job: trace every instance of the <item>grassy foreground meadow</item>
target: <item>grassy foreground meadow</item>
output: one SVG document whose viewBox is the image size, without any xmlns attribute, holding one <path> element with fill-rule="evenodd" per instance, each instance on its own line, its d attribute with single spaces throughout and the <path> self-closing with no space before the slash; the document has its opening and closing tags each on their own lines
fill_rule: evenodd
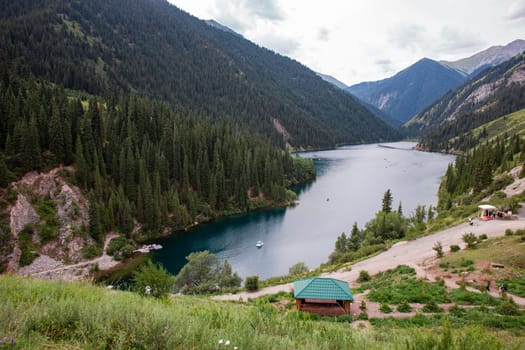
<svg viewBox="0 0 525 350">
<path fill-rule="evenodd" d="M 386 328 L 377 331 L 368 327 L 358 328 L 353 323 L 311 319 L 309 315 L 291 311 L 283 312 L 268 304 L 243 304 L 216 302 L 204 297 L 176 296 L 161 300 L 144 297 L 128 292 L 114 291 L 84 283 L 69 283 L 44 281 L 6 275 L 1 275 L 0 283 L 0 349 L 221 349 L 431 349 L 521 349 L 524 345 L 522 337 L 504 337 L 500 340 L 497 334 L 478 327 L 451 328 L 446 321 L 437 326 L 416 329 Z"/>
</svg>

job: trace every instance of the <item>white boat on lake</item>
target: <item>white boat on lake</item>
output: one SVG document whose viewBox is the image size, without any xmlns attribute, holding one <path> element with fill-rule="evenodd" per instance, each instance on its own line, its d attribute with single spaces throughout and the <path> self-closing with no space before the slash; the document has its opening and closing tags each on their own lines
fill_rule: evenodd
<svg viewBox="0 0 525 350">
<path fill-rule="evenodd" d="M 140 248 L 136 250 L 134 250 L 134 252 L 147 253 L 154 250 L 159 250 L 163 248 L 162 245 L 158 244 L 147 244 L 149 245 L 144 245 Z"/>
<path fill-rule="evenodd" d="M 263 247 L 264 246 L 264 242 L 262 241 L 257 241 L 256 243 L 256 247 L 259 248 Z"/>
</svg>

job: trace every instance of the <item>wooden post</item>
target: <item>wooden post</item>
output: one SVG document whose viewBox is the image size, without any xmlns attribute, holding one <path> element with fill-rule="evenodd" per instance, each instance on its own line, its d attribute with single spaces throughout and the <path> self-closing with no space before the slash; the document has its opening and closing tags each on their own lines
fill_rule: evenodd
<svg viewBox="0 0 525 350">
<path fill-rule="evenodd" d="M 351 304 L 349 300 L 345 300 L 344 303 L 344 308 L 346 313 L 350 313 L 350 306 Z"/>
<path fill-rule="evenodd" d="M 296 310 L 299 311 L 301 310 L 301 306 L 303 303 L 303 299 L 296 299 Z"/>
</svg>

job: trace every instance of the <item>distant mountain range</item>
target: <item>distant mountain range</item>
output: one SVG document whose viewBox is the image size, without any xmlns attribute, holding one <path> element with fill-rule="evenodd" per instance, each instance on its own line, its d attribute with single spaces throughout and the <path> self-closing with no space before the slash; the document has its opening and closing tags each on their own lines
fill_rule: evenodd
<svg viewBox="0 0 525 350">
<path fill-rule="evenodd" d="M 452 68 L 466 76 L 474 76 L 482 70 L 499 64 L 510 59 L 521 52 L 525 51 L 525 40 L 518 39 L 504 46 L 493 46 L 485 50 L 466 58 L 455 61 L 440 61 L 440 63 L 451 68 Z"/>
<path fill-rule="evenodd" d="M 346 90 L 360 99 L 378 108 L 390 116 L 403 122 L 408 120 L 448 91 L 457 87 L 463 83 L 465 79 L 460 73 L 433 60 L 424 58 L 392 77 L 380 81 L 372 82 L 366 82 L 350 86 Z"/>
<path fill-rule="evenodd" d="M 309 69 L 295 61 L 254 44 L 228 28 L 214 21 L 201 21 L 163 0 L 101 0 L 79 1 L 43 0 L 39 1 L 25 0 L 14 1 L 0 0 L 0 59 L 6 60 L 13 68 L 70 89 L 84 91 L 94 95 L 115 95 L 132 93 L 167 102 L 183 113 L 187 112 L 213 119 L 230 118 L 237 124 L 282 145 L 288 145 L 296 149 L 331 147 L 343 143 L 361 143 L 395 139 L 400 137 L 395 130 L 377 118 L 351 96 L 327 83 Z"/>
<path fill-rule="evenodd" d="M 405 122 L 426 108 L 449 91 L 453 90 L 483 70 L 491 67 L 509 59 L 525 50 L 525 40 L 516 40 L 505 46 L 495 46 L 467 58 L 452 62 L 443 61 L 439 62 L 426 58 L 419 61 L 404 70 L 389 78 L 373 82 L 365 82 L 353 85 L 345 89 L 349 93 L 374 106 L 393 118 Z"/>
<path fill-rule="evenodd" d="M 486 70 L 467 82 L 458 89 L 447 94 L 434 104 L 411 119 L 405 126 L 410 130 L 416 130 L 423 135 L 421 142 L 426 148 L 433 150 L 449 150 L 449 141 L 455 137 L 497 118 L 525 108 L 525 52 L 496 66 Z M 458 144 L 457 140 L 454 144 Z"/>
</svg>

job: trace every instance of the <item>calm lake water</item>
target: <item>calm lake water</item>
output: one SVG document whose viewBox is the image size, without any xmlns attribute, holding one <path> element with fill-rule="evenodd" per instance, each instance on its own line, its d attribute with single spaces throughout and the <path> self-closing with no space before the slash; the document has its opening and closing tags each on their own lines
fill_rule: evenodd
<svg viewBox="0 0 525 350">
<path fill-rule="evenodd" d="M 274 276 L 287 274 L 290 266 L 302 260 L 309 268 L 314 268 L 327 261 L 329 254 L 333 251 L 336 238 L 343 232 L 348 234 L 355 221 L 360 228 L 380 210 L 383 193 L 389 188 L 394 196 L 393 206 L 396 210 L 401 200 L 404 215 L 410 214 L 418 204 L 434 206 L 437 202 L 437 191 L 441 177 L 445 172 L 448 164 L 454 160 L 453 156 L 434 153 L 418 152 L 410 149 L 416 144 L 408 142 L 341 147 L 335 150 L 301 153 L 302 157 L 313 158 L 318 171 L 317 181 L 298 189 L 300 203 L 294 207 L 256 212 L 241 216 L 228 218 L 198 227 L 188 232 L 176 234 L 160 242 L 165 248 L 152 256 L 154 260 L 162 263 L 171 273 L 176 274 L 186 262 L 185 257 L 191 252 L 209 250 L 221 259 L 227 259 L 242 278 L 256 274 L 262 279 Z M 264 248 L 258 249 L 254 244 L 259 240 L 265 241 Z"/>
</svg>

